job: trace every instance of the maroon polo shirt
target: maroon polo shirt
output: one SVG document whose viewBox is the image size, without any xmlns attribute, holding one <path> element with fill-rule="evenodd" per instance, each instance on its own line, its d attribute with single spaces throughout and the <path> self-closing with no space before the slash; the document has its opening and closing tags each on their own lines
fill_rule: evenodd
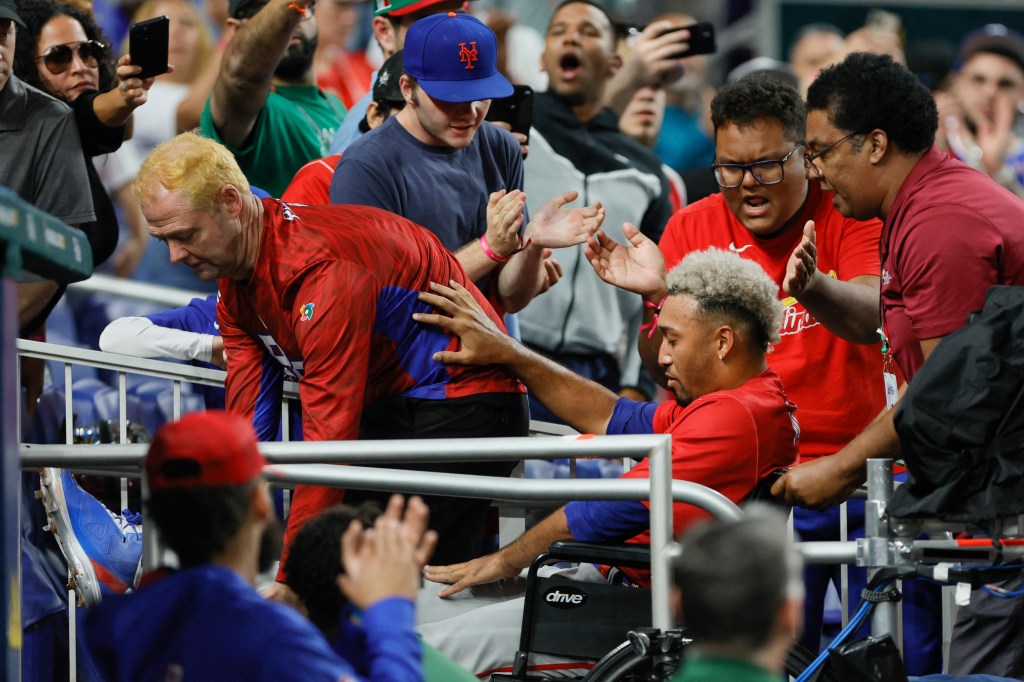
<svg viewBox="0 0 1024 682">
<path fill-rule="evenodd" d="M 917 163 L 900 188 L 882 229 L 880 244 L 882 271 L 881 299 L 882 319 L 897 362 L 909 381 L 923 363 L 920 341 L 944 336 L 964 326 L 968 313 L 982 307 L 986 290 L 993 285 L 1024 285 L 1024 202 L 984 174 L 943 153 L 933 146 Z"/>
</svg>

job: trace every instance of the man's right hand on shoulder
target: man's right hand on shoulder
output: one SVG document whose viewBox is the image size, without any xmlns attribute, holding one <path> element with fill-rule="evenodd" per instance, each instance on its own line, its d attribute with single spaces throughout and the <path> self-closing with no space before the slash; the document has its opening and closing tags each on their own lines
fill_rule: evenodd
<svg viewBox="0 0 1024 682">
<path fill-rule="evenodd" d="M 421 292 L 418 299 L 437 309 L 441 313 L 414 313 L 412 317 L 417 322 L 432 324 L 447 330 L 461 339 L 462 348 L 457 351 L 440 351 L 433 355 L 435 361 L 451 364 L 477 365 L 506 364 L 516 353 L 516 342 L 498 328 L 475 299 L 469 290 L 452 280 L 449 287 L 431 282 L 431 293 Z"/>
</svg>

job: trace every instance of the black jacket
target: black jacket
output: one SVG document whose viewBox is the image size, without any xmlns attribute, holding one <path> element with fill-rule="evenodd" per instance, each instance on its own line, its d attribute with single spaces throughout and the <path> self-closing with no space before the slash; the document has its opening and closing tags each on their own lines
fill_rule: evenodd
<svg viewBox="0 0 1024 682">
<path fill-rule="evenodd" d="M 894 420 L 909 473 L 908 482 L 896 490 L 889 509 L 895 517 L 929 516 L 946 520 L 983 522 L 988 519 L 1024 513 L 1024 287 L 994 286 L 988 290 L 983 310 L 971 314 L 967 326 L 947 336 L 936 348 L 911 383 Z"/>
</svg>

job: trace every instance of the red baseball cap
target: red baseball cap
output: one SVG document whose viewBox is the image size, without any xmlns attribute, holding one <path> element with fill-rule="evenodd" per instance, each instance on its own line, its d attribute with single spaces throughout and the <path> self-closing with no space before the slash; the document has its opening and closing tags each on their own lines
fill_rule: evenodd
<svg viewBox="0 0 1024 682">
<path fill-rule="evenodd" d="M 259 450 L 255 433 L 250 422 L 242 417 L 219 410 L 188 413 L 178 421 L 167 424 L 157 432 L 149 448 L 145 461 L 145 469 L 150 491 L 200 487 L 213 487 L 245 484 L 260 475 L 266 462 Z"/>
<path fill-rule="evenodd" d="M 398 17 L 428 8 L 433 5 L 439 4 L 445 0 L 375 0 L 374 16 L 389 15 Z"/>
</svg>

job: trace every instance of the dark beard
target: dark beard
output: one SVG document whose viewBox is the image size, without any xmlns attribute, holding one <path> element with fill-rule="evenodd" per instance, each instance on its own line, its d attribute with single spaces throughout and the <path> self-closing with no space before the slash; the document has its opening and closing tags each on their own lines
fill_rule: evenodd
<svg viewBox="0 0 1024 682">
<path fill-rule="evenodd" d="M 290 44 L 275 69 L 274 76 L 283 81 L 288 82 L 302 81 L 309 70 L 312 66 L 314 54 L 319 40 L 316 36 L 310 39 L 300 35 L 298 44 Z"/>
<path fill-rule="evenodd" d="M 264 573 L 268 571 L 273 564 L 280 556 L 282 547 L 283 531 L 281 524 L 277 519 L 271 519 L 266 526 L 261 536 L 258 559 L 258 573 Z"/>
</svg>

